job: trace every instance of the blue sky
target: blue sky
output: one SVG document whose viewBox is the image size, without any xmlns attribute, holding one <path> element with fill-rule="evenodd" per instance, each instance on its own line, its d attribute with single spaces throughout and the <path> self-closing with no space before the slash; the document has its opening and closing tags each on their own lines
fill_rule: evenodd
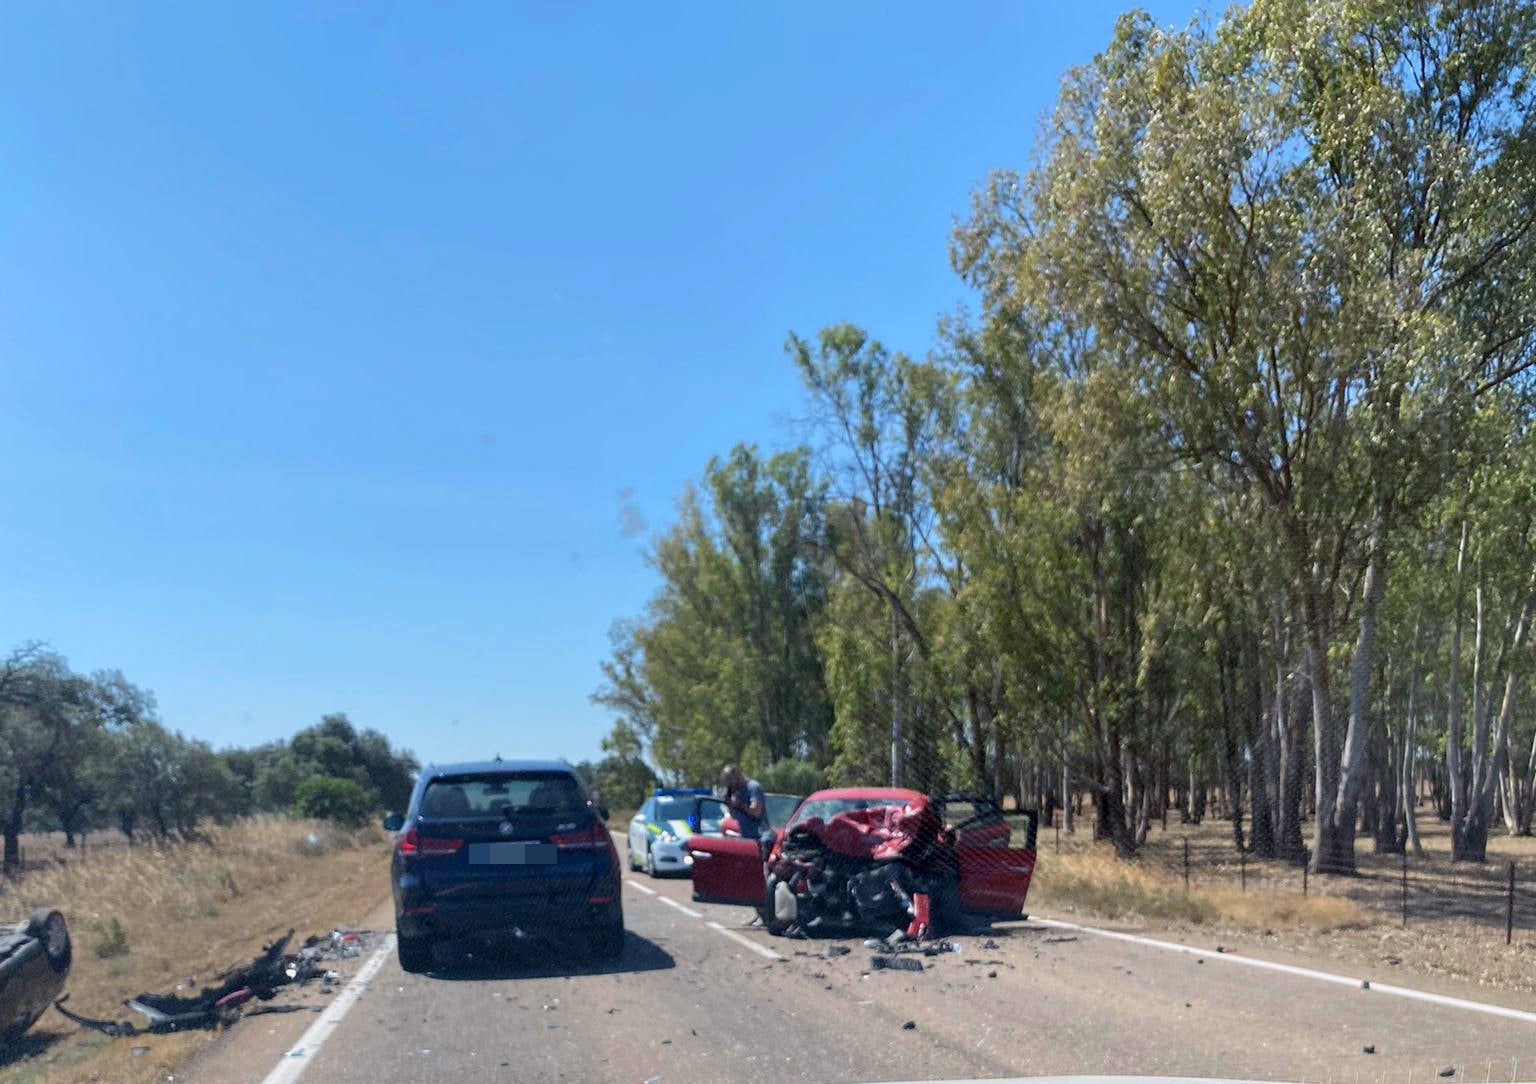
<svg viewBox="0 0 1536 1084">
<path fill-rule="evenodd" d="M 7 4 L 0 22 L 0 644 L 44 638 L 82 670 L 114 666 L 155 692 L 167 723 L 219 745 L 277 738 L 338 709 L 432 760 L 493 754 L 591 756 L 611 719 L 589 701 L 613 619 L 638 612 L 654 585 L 626 500 L 652 533 L 666 526 L 683 483 L 735 442 L 794 443 L 800 391 L 781 350 L 786 333 L 853 319 L 899 350 L 925 352 L 937 317 L 967 299 L 947 265 L 947 233 L 989 168 L 1023 165 L 1062 71 L 1102 46 L 1121 5 L 372 3 L 318 0 L 291 4 Z M 1155 14 L 1182 21 L 1193 8 L 1171 4 Z"/>
</svg>

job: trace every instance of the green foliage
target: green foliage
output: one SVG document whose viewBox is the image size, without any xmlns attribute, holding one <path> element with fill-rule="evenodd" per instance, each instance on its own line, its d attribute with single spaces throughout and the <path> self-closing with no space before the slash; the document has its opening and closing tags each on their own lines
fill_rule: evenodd
<svg viewBox="0 0 1536 1084">
<path fill-rule="evenodd" d="M 117 918 L 109 917 L 95 923 L 97 938 L 93 953 L 100 959 L 109 959 L 127 955 L 130 949 L 125 929 Z"/>
<path fill-rule="evenodd" d="M 1059 780 L 1096 798 L 1096 827 L 1129 855 L 1175 787 L 1195 817 L 1218 782 L 1263 854 L 1302 855 L 1302 793 L 1318 795 L 1313 861 L 1347 869 L 1362 816 L 1382 849 L 1403 846 L 1402 775 L 1450 792 L 1459 846 L 1471 858 L 1498 793 L 1511 829 L 1530 831 L 1536 805 L 1527 699 L 1536 611 L 1536 459 L 1532 459 L 1536 350 L 1536 82 L 1536 9 L 1528 4 L 1356 4 L 1260 0 L 1182 29 L 1163 29 L 1140 11 L 1123 16 L 1102 53 L 1067 75 L 1032 168 L 990 177 L 953 235 L 953 266 L 981 296 L 977 318 L 942 324 L 938 351 L 917 363 L 846 323 L 787 344 L 806 388 L 815 457 L 775 465 L 740 449 L 690 493 L 652 556 L 662 585 L 643 616 L 617 626 L 600 700 L 623 713 L 644 750 L 671 778 L 709 779 L 722 760 L 738 759 L 762 776 L 801 760 L 833 782 L 981 787 L 1042 801 Z"/>
<path fill-rule="evenodd" d="M 583 762 L 575 766 L 588 792 L 596 790 L 608 810 L 632 810 L 641 805 L 660 781 L 643 758 L 641 740 L 628 723 L 620 719 L 601 744 L 607 756 L 596 762 Z"/>
<path fill-rule="evenodd" d="M 823 770 L 810 762 L 797 758 L 786 758 L 765 767 L 757 768 L 754 773 L 755 777 L 767 792 L 804 796 L 825 786 L 825 774 Z"/>
<path fill-rule="evenodd" d="M 656 542 L 650 559 L 663 581 L 643 620 L 615 627 L 613 658 L 603 666 L 607 681 L 593 699 L 622 713 L 629 741 L 624 756 L 637 757 L 635 742 L 647 744 L 653 761 L 669 778 L 713 779 L 725 762 L 742 760 L 752 743 L 759 743 L 767 758 L 824 755 L 832 715 L 811 631 L 825 600 L 826 566 L 806 540 L 820 535 L 820 494 L 804 452 L 779 453 L 765 460 L 749 447 L 737 447 L 727 459 L 710 461 L 702 488 L 684 493 L 675 527 Z"/>
<path fill-rule="evenodd" d="M 315 774 L 296 787 L 293 809 L 298 816 L 330 820 L 347 827 L 356 827 L 366 822 L 375 805 L 366 789 L 356 780 Z"/>
</svg>

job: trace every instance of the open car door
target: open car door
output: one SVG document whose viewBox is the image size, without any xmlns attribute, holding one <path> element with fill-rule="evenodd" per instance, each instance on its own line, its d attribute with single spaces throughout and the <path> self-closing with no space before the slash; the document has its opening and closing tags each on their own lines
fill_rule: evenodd
<svg viewBox="0 0 1536 1084">
<path fill-rule="evenodd" d="M 726 834 L 734 825 L 723 802 L 714 798 L 701 798 L 696 801 L 692 819 L 695 832 L 685 844 L 692 858 L 692 896 L 695 901 L 737 904 L 755 907 L 763 903 L 766 890 L 758 843 L 735 834 Z"/>
<path fill-rule="evenodd" d="M 992 917 L 1021 917 L 1036 859 L 1037 814 L 1032 810 L 1006 811 L 992 798 L 958 795 L 943 799 L 943 817 L 956 833 L 956 851 L 959 864 L 959 891 L 965 911 Z"/>
</svg>

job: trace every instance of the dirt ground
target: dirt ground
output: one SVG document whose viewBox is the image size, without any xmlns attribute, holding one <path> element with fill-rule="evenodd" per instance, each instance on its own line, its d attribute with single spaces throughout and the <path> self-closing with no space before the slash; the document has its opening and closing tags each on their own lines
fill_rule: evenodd
<svg viewBox="0 0 1536 1084">
<path fill-rule="evenodd" d="M 1358 876 L 1305 876 L 1299 866 L 1237 855 L 1230 821 L 1205 820 L 1201 825 L 1154 825 L 1140 854 L 1131 864 L 1118 861 L 1107 844 L 1091 842 L 1091 822 L 1083 821 L 1075 834 L 1043 829 L 1039 841 L 1039 865 L 1030 901 L 1089 917 L 1133 918 L 1185 930 L 1219 930 L 1227 941 L 1249 948 L 1297 952 L 1316 959 L 1400 968 L 1405 972 L 1460 979 L 1495 988 L 1524 991 L 1536 989 L 1536 838 L 1493 835 L 1487 864 L 1451 863 L 1449 828 L 1424 807 L 1418 820 L 1425 856 L 1403 858 L 1397 855 L 1373 855 L 1369 837 L 1357 840 Z M 1509 908 L 1508 874 L 1511 862 L 1516 870 L 1511 944 L 1504 944 Z M 1189 888 L 1184 885 L 1185 842 L 1189 853 Z"/>
<path fill-rule="evenodd" d="M 132 1019 L 122 1000 L 142 991 L 194 991 L 213 981 L 218 970 L 253 957 L 267 943 L 294 928 L 297 940 L 340 924 L 360 924 L 388 893 L 388 845 L 377 831 L 346 832 L 318 822 L 259 819 L 213 830 L 203 842 L 88 851 L 78 859 L 29 873 L 0 893 L 0 913 L 24 915 L 37 906 L 59 907 L 70 923 L 75 956 L 67 988 L 70 1008 L 88 1016 Z M 0 1056 L 0 1084 L 30 1082 L 140 1084 L 161 1081 L 216 1037 L 206 1032 L 114 1040 L 83 1030 L 51 1011 L 10 1051 Z"/>
</svg>

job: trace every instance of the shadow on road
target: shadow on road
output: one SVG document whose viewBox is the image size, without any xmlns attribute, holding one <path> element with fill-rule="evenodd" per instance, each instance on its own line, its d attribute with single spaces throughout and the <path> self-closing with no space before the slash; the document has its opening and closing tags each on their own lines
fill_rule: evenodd
<svg viewBox="0 0 1536 1084">
<path fill-rule="evenodd" d="M 487 981 L 633 973 L 670 969 L 676 966 L 674 958 L 657 944 L 632 932 L 627 932 L 622 956 L 615 959 L 599 959 L 588 956 L 582 946 L 546 941 L 447 944 L 437 947 L 434 964 L 427 977 L 443 981 Z"/>
</svg>

